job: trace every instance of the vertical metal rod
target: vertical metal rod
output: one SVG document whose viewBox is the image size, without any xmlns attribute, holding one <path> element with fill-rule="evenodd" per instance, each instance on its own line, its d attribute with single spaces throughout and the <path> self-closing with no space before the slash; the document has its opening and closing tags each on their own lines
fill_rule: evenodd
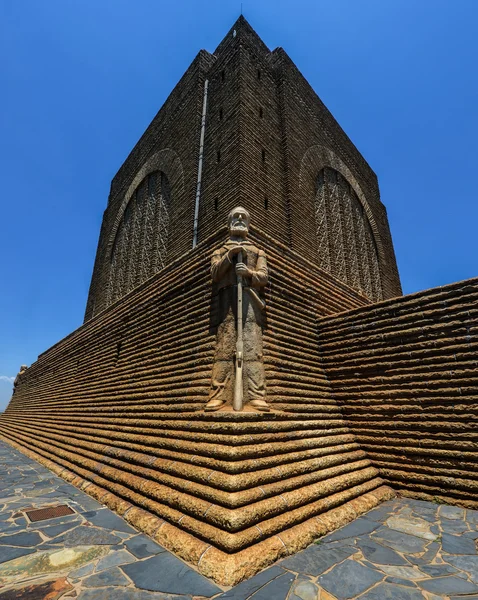
<svg viewBox="0 0 478 600">
<path fill-rule="evenodd" d="M 202 113 L 201 126 L 200 141 L 197 184 L 195 204 L 194 221 L 193 240 L 192 249 L 196 247 L 198 239 L 198 228 L 199 208 L 201 188 L 202 173 L 204 149 L 204 144 L 205 130 L 207 106 L 208 88 L 208 81 L 206 78 L 204 85 L 204 91 Z"/>
<path fill-rule="evenodd" d="M 234 389 L 233 408 L 236 411 L 241 411 L 243 407 L 243 285 L 242 276 L 238 275 L 237 278 L 237 330 L 236 353 L 235 385 Z M 239 263 L 243 261 L 242 251 L 237 254 L 237 262 Z"/>
</svg>

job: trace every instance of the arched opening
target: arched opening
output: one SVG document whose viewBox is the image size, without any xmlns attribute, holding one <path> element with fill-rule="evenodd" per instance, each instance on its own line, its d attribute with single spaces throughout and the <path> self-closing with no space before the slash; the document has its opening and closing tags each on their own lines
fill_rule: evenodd
<svg viewBox="0 0 478 600">
<path fill-rule="evenodd" d="M 167 177 L 162 171 L 155 171 L 146 176 L 137 187 L 125 208 L 118 227 L 111 251 L 108 293 L 108 304 L 114 302 L 143 282 L 165 266 L 167 251 L 169 223 L 169 209 L 171 197 L 171 188 Z"/>
<path fill-rule="evenodd" d="M 319 267 L 376 302 L 382 298 L 378 251 L 371 226 L 363 207 L 357 195 L 345 177 L 334 169 L 327 167 L 322 169 L 318 175 L 316 183 L 315 208 L 318 257 Z"/>
</svg>

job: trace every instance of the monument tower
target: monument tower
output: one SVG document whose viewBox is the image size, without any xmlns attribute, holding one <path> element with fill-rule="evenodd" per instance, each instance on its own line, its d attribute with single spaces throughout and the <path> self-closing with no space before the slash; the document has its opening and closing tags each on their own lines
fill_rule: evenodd
<svg viewBox="0 0 478 600">
<path fill-rule="evenodd" d="M 13 398 L 0 420 L 0 436 L 77 485 L 216 581 L 230 586 L 395 495 L 392 487 L 412 496 L 477 506 L 473 419 L 476 414 L 476 381 L 470 347 L 476 349 L 471 321 L 478 292 L 475 280 L 402 298 L 391 237 L 375 174 L 281 47 L 270 51 L 241 16 L 214 52 L 200 51 L 113 179 L 101 230 L 83 326 L 45 352 L 17 377 Z M 448 430 L 449 414 L 458 430 Z"/>
<path fill-rule="evenodd" d="M 385 209 L 380 200 L 377 177 L 282 48 L 269 50 L 241 15 L 213 54 L 200 52 L 132 151 L 112 182 L 108 204 L 104 216 L 86 313 L 86 321 L 118 300 L 152 275 L 224 227 L 229 212 L 235 205 L 243 205 L 252 215 L 257 228 L 310 261 L 367 299 L 378 300 L 402 294 Z"/>
</svg>

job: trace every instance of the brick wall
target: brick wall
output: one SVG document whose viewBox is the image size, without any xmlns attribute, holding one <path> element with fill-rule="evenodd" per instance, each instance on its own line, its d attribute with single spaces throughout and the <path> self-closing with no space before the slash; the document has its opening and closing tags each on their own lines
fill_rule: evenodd
<svg viewBox="0 0 478 600">
<path fill-rule="evenodd" d="M 200 127 L 205 73 L 215 58 L 205 51 L 201 51 L 176 86 L 161 109 L 133 149 L 112 181 L 108 204 L 104 213 L 85 316 L 86 321 L 105 308 L 108 284 L 111 247 L 118 219 L 124 206 L 125 197 L 141 171 L 151 158 L 160 153 L 156 168 L 165 172 L 171 184 L 171 200 L 168 252 L 168 262 L 172 261 L 191 248 L 193 232 L 194 204 L 197 180 Z"/>
<path fill-rule="evenodd" d="M 472 279 L 329 317 L 319 320 L 320 352 L 335 398 L 343 409 L 348 423 L 360 444 L 385 479 L 395 488 L 410 496 L 478 507 L 478 402 L 477 319 L 478 279 Z"/>
<path fill-rule="evenodd" d="M 5 413 L 0 418 L 0 436 L 82 487 L 122 514 L 135 515 L 133 508 L 147 511 L 147 519 L 133 522 L 152 534 L 144 523 L 167 524 L 155 538 L 194 563 L 210 547 L 221 554 L 200 566 L 206 574 L 229 584 L 253 573 L 285 553 L 291 553 L 317 536 L 371 507 L 390 494 L 351 434 L 333 397 L 318 354 L 317 317 L 363 305 L 368 302 L 262 232 L 256 231 L 252 237 L 266 249 L 271 275 L 267 296 L 267 320 L 264 337 L 267 396 L 273 412 L 202 412 L 208 397 L 216 331 L 212 327 L 215 302 L 209 274 L 211 251 L 227 237 L 225 228 L 88 322 L 39 357 L 24 375 Z M 226 560 L 234 556 L 245 565 L 241 572 Z M 300 525 L 307 533 L 298 537 L 290 528 Z M 328 519 L 323 513 L 338 509 L 341 516 Z M 228 565 L 228 573 L 216 574 L 217 565 Z"/>
<path fill-rule="evenodd" d="M 400 296 L 401 290 L 385 208 L 380 200 L 376 176 L 355 147 L 282 49 L 271 52 L 241 16 L 213 54 L 201 51 L 113 179 L 108 207 L 105 211 L 86 313 L 86 321 L 105 308 L 112 237 L 132 186 L 139 184 L 149 160 L 159 153 L 161 157 L 157 168 L 164 171 L 172 185 L 168 262 L 191 249 L 198 163 L 202 105 L 205 79 L 209 82 L 199 220 L 199 240 L 205 240 L 224 226 L 229 210 L 241 203 L 251 212 L 253 224 L 313 262 L 318 261 L 314 201 L 317 175 L 325 165 L 339 170 L 356 190 L 371 222 L 379 251 L 383 297 Z"/>
</svg>

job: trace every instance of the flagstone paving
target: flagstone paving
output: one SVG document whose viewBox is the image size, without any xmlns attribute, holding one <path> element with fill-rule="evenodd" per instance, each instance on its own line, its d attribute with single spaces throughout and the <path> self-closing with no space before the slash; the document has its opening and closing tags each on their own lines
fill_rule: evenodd
<svg viewBox="0 0 478 600">
<path fill-rule="evenodd" d="M 421 600 L 478 600 L 478 511 L 401 498 L 387 502 L 346 526 L 229 590 L 219 587 L 96 501 L 0 440 L 0 600 L 56 598 L 87 600 L 196 600 L 210 598 L 217 600 Z M 41 508 L 64 503 L 74 510 L 74 514 L 32 523 L 25 516 L 24 509 Z"/>
</svg>

